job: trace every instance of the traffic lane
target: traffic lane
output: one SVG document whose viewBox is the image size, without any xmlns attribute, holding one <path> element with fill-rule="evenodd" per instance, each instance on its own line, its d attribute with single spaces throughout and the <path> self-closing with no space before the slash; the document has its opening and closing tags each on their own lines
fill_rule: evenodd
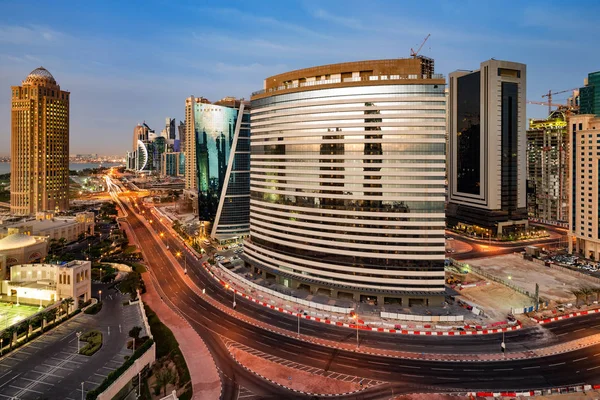
<svg viewBox="0 0 600 400">
<path fill-rule="evenodd" d="M 248 389 L 264 398 L 281 398 L 282 394 L 287 398 L 296 398 L 293 392 L 271 384 L 263 380 L 257 380 L 255 375 L 240 367 L 234 362 L 220 339 L 204 327 L 211 321 L 207 319 L 202 323 L 191 324 L 193 328 L 204 340 L 220 368 L 222 373 L 222 383 L 225 384 L 223 398 L 237 398 L 238 384 L 242 384 Z M 174 279 L 164 279 L 168 277 L 174 278 L 174 270 L 168 267 L 168 260 L 163 253 L 156 250 L 151 245 L 145 248 L 149 256 L 150 270 L 159 274 L 161 291 L 163 291 L 163 299 L 171 303 L 181 310 L 180 303 L 177 296 L 186 296 L 193 292 L 184 293 L 184 288 L 190 289 L 181 281 L 182 286 L 177 282 L 173 285 Z M 202 316 L 199 314 L 190 318 L 189 314 L 190 310 L 186 311 L 188 322 Z M 235 324 L 231 324 L 230 328 L 235 330 Z M 227 333 L 223 329 L 220 333 Z M 145 238 L 150 241 L 154 238 Z"/>
<path fill-rule="evenodd" d="M 493 335 L 465 335 L 454 337 L 433 337 L 413 335 L 396 335 L 385 333 L 366 331 L 361 331 L 362 341 L 365 345 L 383 349 L 397 349 L 399 344 L 410 348 L 414 351 L 453 353 L 457 352 L 456 346 L 466 347 L 469 353 L 476 353 L 486 351 L 495 351 L 501 339 L 499 334 Z M 510 341 L 511 351 L 529 350 L 546 346 L 550 344 L 572 340 L 585 336 L 585 332 L 576 334 L 580 331 L 568 330 L 565 337 L 563 333 L 559 338 L 550 338 L 539 328 L 526 328 L 519 331 L 507 333 L 505 340 Z M 208 275 L 200 265 L 196 258 L 183 248 L 177 239 L 172 236 L 171 247 L 175 252 L 179 251 L 187 257 L 188 274 L 197 285 L 206 289 L 210 295 L 222 304 L 227 306 L 232 305 L 233 299 L 232 293 L 226 291 Z M 238 295 L 236 301 L 239 306 L 244 304 L 249 307 L 239 309 L 250 316 L 276 326 L 293 331 L 297 328 L 297 318 L 254 303 Z M 345 342 L 352 340 L 353 335 L 348 329 L 303 319 L 301 319 L 301 330 L 305 333 L 318 337 Z"/>
<path fill-rule="evenodd" d="M 547 329 L 558 337 L 562 337 L 567 336 L 571 340 L 578 338 L 581 338 L 600 333 L 600 313 L 595 313 L 571 318 L 559 321 L 552 322 L 542 325 Z"/>
<path fill-rule="evenodd" d="M 254 348 L 280 357 L 287 358 L 282 352 L 296 354 L 296 361 L 305 364 L 332 371 L 378 379 L 382 379 L 381 374 L 389 375 L 393 379 L 416 378 L 422 376 L 422 382 L 444 384 L 448 381 L 457 381 L 463 378 L 470 382 L 485 382 L 491 379 L 496 382 L 505 381 L 507 386 L 514 380 L 520 380 L 524 374 L 524 367 L 539 367 L 539 360 L 523 360 L 523 369 L 516 365 L 520 361 L 513 361 L 502 363 L 486 363 L 484 367 L 479 363 L 463 363 L 427 362 L 428 366 L 423 366 L 423 361 L 390 359 L 382 363 L 382 358 L 366 355 L 329 349 L 324 352 L 322 347 L 306 343 L 291 352 L 287 350 L 289 338 L 279 336 L 270 332 L 265 336 L 255 331 L 250 327 L 242 327 L 250 333 L 246 335 L 234 331 L 241 327 L 242 323 L 238 322 L 230 325 L 225 323 L 226 332 L 235 333 L 229 337 L 244 344 L 246 338 L 254 342 Z M 550 379 L 556 379 L 552 374 L 561 362 L 557 361 L 558 365 L 553 365 L 551 358 L 547 363 L 551 367 L 546 367 L 526 376 L 529 381 L 524 385 L 515 384 L 514 388 L 525 387 L 535 381 L 539 386 Z M 195 301 L 188 301 L 182 292 L 179 305 L 190 313 L 197 312 L 197 305 Z M 208 311 L 222 322 L 227 321 L 227 315 L 221 316 Z M 408 369 L 419 369 L 420 375 L 406 370 Z M 499 372 L 503 373 L 504 378 L 497 378 Z M 375 364 L 367 368 L 365 362 Z M 470 372 L 469 377 L 465 378 L 465 372 Z M 563 376 L 565 371 L 560 371 L 559 376 Z M 566 383 L 574 383 L 569 378 Z M 372 372 L 368 377 L 365 372 Z M 455 366 L 463 366 L 460 370 Z M 194 317 L 200 319 L 200 314 Z M 211 327 L 217 331 L 217 326 Z"/>
<path fill-rule="evenodd" d="M 557 374 L 552 370 L 567 363 L 559 361 L 552 363 L 552 358 L 548 359 L 544 368 L 532 373 L 524 373 L 524 369 L 518 372 L 510 372 L 515 370 L 515 366 L 507 366 L 507 363 L 514 364 L 520 361 L 511 361 L 498 366 L 502 368 L 494 368 L 495 363 L 471 363 L 474 366 L 478 366 L 477 370 L 470 371 L 468 382 L 476 382 L 479 386 L 491 379 L 496 382 L 494 385 L 499 381 L 497 376 L 499 372 L 504 372 L 503 376 L 508 376 L 506 385 L 512 384 L 516 387 L 526 387 L 539 381 L 540 386 L 545 381 L 553 380 L 557 378 L 552 374 L 562 377 L 569 375 L 561 371 Z M 381 370 L 373 368 L 367 369 L 361 367 L 361 362 L 369 355 L 357 354 L 336 350 L 327 350 L 337 353 L 337 357 L 333 354 L 328 358 L 323 359 L 323 354 L 318 357 L 309 358 L 315 353 L 313 347 L 318 345 L 304 343 L 302 346 L 302 353 L 298 354 L 298 350 L 286 351 L 287 353 L 296 354 L 296 357 L 302 359 L 307 365 L 318 366 L 323 365 L 322 368 L 355 375 L 358 368 L 365 374 L 369 372 L 374 373 L 373 379 L 382 379 L 376 375 L 381 374 Z M 425 382 L 431 382 L 433 377 L 435 382 L 440 383 L 441 381 L 450 380 L 462 379 L 465 371 L 454 371 L 452 365 L 470 366 L 469 363 L 451 363 L 450 368 L 447 363 L 425 362 L 418 360 L 402 360 L 392 359 L 392 362 L 387 362 L 392 367 L 386 366 L 385 370 L 392 374 L 396 373 L 395 379 L 401 379 L 402 376 L 406 377 L 406 373 L 398 372 L 398 368 L 414 367 L 420 369 L 424 369 L 423 376 Z M 267 331 L 267 334 L 274 336 L 269 340 L 263 335 L 250 325 L 246 328 L 252 335 L 247 336 L 242 334 L 236 336 L 254 341 L 255 347 L 264 352 L 286 358 L 285 354 L 277 354 L 288 348 L 286 341 L 291 339 Z M 181 303 L 180 307 L 184 308 L 187 312 L 198 314 L 198 300 L 192 297 L 196 294 L 188 288 L 183 290 L 190 292 L 178 295 L 176 300 Z M 244 323 L 241 321 L 237 321 L 226 329 L 227 332 L 233 332 Z M 524 385 L 514 383 L 516 380 L 520 380 L 525 374 L 529 381 Z M 166 279 L 176 279 L 172 270 L 163 275 Z M 573 383 L 573 378 L 569 376 L 563 379 L 564 383 Z M 532 365 L 524 365 L 537 369 L 540 360 L 538 360 Z M 341 357 L 345 357 L 351 364 L 345 364 L 340 362 Z M 224 314 L 218 320 L 222 322 L 228 319 L 228 315 Z M 594 368 L 598 360 L 594 360 L 589 368 Z M 417 363 L 425 364 L 429 364 L 428 369 Z M 210 314 L 219 317 L 216 313 L 209 311 Z M 222 324 L 214 324 L 213 328 L 216 328 Z M 531 363 L 531 360 L 524 360 L 525 363 Z M 578 376 L 583 376 L 589 372 L 585 372 Z M 269 345 L 265 340 L 273 342 Z M 311 353 L 306 352 L 310 348 Z M 349 355 L 343 356 L 344 352 Z M 556 381 L 562 384 L 563 381 Z M 580 365 L 585 367 L 585 363 Z M 240 342 L 245 343 L 241 339 Z M 519 375 L 515 378 L 515 374 Z"/>
</svg>

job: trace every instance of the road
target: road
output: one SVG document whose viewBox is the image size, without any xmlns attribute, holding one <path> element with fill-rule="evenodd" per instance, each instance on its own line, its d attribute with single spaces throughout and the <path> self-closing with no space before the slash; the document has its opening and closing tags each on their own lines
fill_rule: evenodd
<svg viewBox="0 0 600 400">
<path fill-rule="evenodd" d="M 0 359 L 0 398 L 17 399 L 81 399 L 81 383 L 83 382 L 85 392 L 97 387 L 109 374 L 124 362 L 124 355 L 131 355 L 131 350 L 127 350 L 126 345 L 129 329 L 135 326 L 142 326 L 139 310 L 131 306 L 123 308 L 122 303 L 125 298 L 112 289 L 108 290 L 103 287 L 103 309 L 96 315 L 82 315 L 64 323 Z M 77 354 L 77 341 L 76 332 L 84 332 L 98 328 L 103 334 L 103 345 L 97 353 L 90 357 Z"/>
<path fill-rule="evenodd" d="M 234 378 L 233 385 L 226 388 L 227 393 L 223 398 L 234 398 L 232 391 L 236 390 L 236 385 L 241 385 L 260 395 L 278 396 L 283 389 L 266 384 L 250 375 L 245 375 L 232 363 L 217 335 L 222 336 L 269 354 L 288 359 L 292 355 L 294 361 L 326 370 L 378 380 L 395 382 L 386 387 L 387 393 L 379 396 L 388 396 L 392 387 L 396 393 L 419 390 L 484 389 L 507 390 L 529 389 L 585 383 L 595 383 L 600 381 L 600 346 L 595 346 L 572 352 L 540 359 L 491 362 L 451 362 L 398 359 L 334 349 L 284 336 L 241 321 L 214 307 L 185 285 L 176 269 L 182 265 L 172 265 L 161 246 L 156 245 L 160 239 L 141 222 L 130 208 L 127 220 L 135 232 L 154 275 L 160 278 L 159 282 L 166 299 L 182 314 L 206 341 L 218 364 L 225 374 Z M 479 349 L 499 349 L 500 337 L 491 335 L 472 337 L 439 337 L 433 338 L 396 336 L 387 340 L 389 346 L 394 340 L 396 348 L 416 351 L 405 344 L 412 342 L 413 346 L 423 346 L 421 351 L 430 351 L 435 345 L 435 351 L 445 351 L 462 352 L 475 346 Z M 206 276 L 196 260 L 186 253 L 188 273 L 211 296 L 226 304 L 231 304 L 231 297 L 213 284 L 212 278 Z M 529 329 L 507 336 L 507 346 L 510 350 L 520 342 L 524 346 L 531 345 L 532 337 L 552 336 L 560 340 L 573 334 L 566 332 L 559 337 L 550 332 L 556 324 L 551 324 L 549 333 L 546 328 Z M 237 310 L 254 316 L 260 314 L 273 324 L 290 325 L 290 321 L 280 314 L 276 317 L 262 309 L 257 313 L 253 306 L 238 297 Z M 306 322 L 302 332 L 318 334 L 322 332 L 349 341 L 354 340 L 356 334 L 352 331 L 318 326 Z M 589 324 L 588 333 L 600 333 L 597 326 L 591 325 L 594 318 L 575 320 L 576 326 Z M 361 332 L 361 344 L 372 344 L 370 340 L 381 337 Z M 364 393 L 365 398 L 375 398 L 377 390 L 373 389 Z M 177 251 L 176 245 L 171 240 L 171 250 Z M 285 398 L 292 398 L 288 391 Z"/>
</svg>

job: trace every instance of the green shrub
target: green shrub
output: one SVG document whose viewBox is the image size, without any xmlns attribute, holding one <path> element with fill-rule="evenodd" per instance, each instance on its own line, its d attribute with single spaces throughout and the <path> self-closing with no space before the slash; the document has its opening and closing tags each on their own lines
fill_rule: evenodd
<svg viewBox="0 0 600 400">
<path fill-rule="evenodd" d="M 117 380 L 135 361 L 151 347 L 154 342 L 151 338 L 143 344 L 140 348 L 136 350 L 132 357 L 126 360 L 124 364 L 114 371 L 112 371 L 102 383 L 98 387 L 86 393 L 86 400 L 95 400 L 98 396 L 101 393 L 105 390 Z"/>
<path fill-rule="evenodd" d="M 89 314 L 93 315 L 98 313 L 102 308 L 102 302 L 98 302 L 84 311 L 85 314 Z"/>
<path fill-rule="evenodd" d="M 92 355 L 101 348 L 102 344 L 102 333 L 96 330 L 91 331 L 87 332 L 80 337 L 78 340 L 88 342 L 84 347 L 80 349 L 80 354 L 88 356 Z"/>
</svg>

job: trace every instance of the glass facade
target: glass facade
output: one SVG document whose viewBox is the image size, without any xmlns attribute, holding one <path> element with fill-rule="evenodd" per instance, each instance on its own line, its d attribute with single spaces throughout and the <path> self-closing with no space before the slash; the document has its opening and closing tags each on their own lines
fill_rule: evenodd
<svg viewBox="0 0 600 400">
<path fill-rule="evenodd" d="M 502 209 L 508 211 L 509 215 L 516 211 L 518 207 L 518 111 L 518 84 L 510 82 L 502 82 L 501 93 L 502 98 L 501 103 L 501 170 L 501 203 Z"/>
<path fill-rule="evenodd" d="M 457 188 L 458 192 L 476 195 L 480 195 L 481 189 L 481 176 L 480 159 L 481 153 L 480 104 L 480 72 L 476 72 L 457 78 L 457 119 Z"/>
<path fill-rule="evenodd" d="M 600 117 L 600 71 L 592 73 L 588 74 L 588 78 L 586 87 L 580 88 L 580 96 L 579 100 L 580 104 L 580 114 L 594 114 Z"/>
<path fill-rule="evenodd" d="M 197 102 L 194 106 L 194 127 L 196 155 L 196 170 L 198 190 L 198 212 L 200 220 L 205 222 L 205 228 L 212 230 L 211 236 L 224 239 L 247 235 L 249 230 L 249 160 L 250 116 L 248 112 L 242 112 L 242 119 L 238 125 L 239 109 L 235 108 Z M 234 151 L 234 158 L 230 156 Z"/>
<path fill-rule="evenodd" d="M 318 89 L 271 96 L 252 101 L 252 156 L 250 180 L 250 237 L 245 246 L 245 258 L 250 262 L 291 279 L 333 287 L 372 291 L 438 293 L 444 292 L 445 97 L 443 84 L 391 84 L 387 85 Z"/>
</svg>

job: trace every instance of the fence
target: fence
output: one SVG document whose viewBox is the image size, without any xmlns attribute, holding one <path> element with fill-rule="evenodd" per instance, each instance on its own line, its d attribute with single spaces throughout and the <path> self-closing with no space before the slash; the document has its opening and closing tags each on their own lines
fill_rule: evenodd
<svg viewBox="0 0 600 400">
<path fill-rule="evenodd" d="M 401 314 L 395 313 L 381 312 L 380 315 L 383 318 L 411 321 L 426 322 L 459 322 L 464 320 L 464 315 L 446 316 L 441 316 L 419 315 Z"/>
<path fill-rule="evenodd" d="M 251 281 L 245 279 L 223 267 L 221 263 L 217 263 L 219 269 L 233 279 L 240 282 L 239 284 L 243 286 L 249 286 L 256 290 L 263 292 L 280 299 L 293 302 L 301 305 L 319 310 L 344 314 L 349 314 L 354 308 L 346 308 L 316 303 L 305 300 L 292 296 L 286 295 L 259 285 Z"/>
</svg>

